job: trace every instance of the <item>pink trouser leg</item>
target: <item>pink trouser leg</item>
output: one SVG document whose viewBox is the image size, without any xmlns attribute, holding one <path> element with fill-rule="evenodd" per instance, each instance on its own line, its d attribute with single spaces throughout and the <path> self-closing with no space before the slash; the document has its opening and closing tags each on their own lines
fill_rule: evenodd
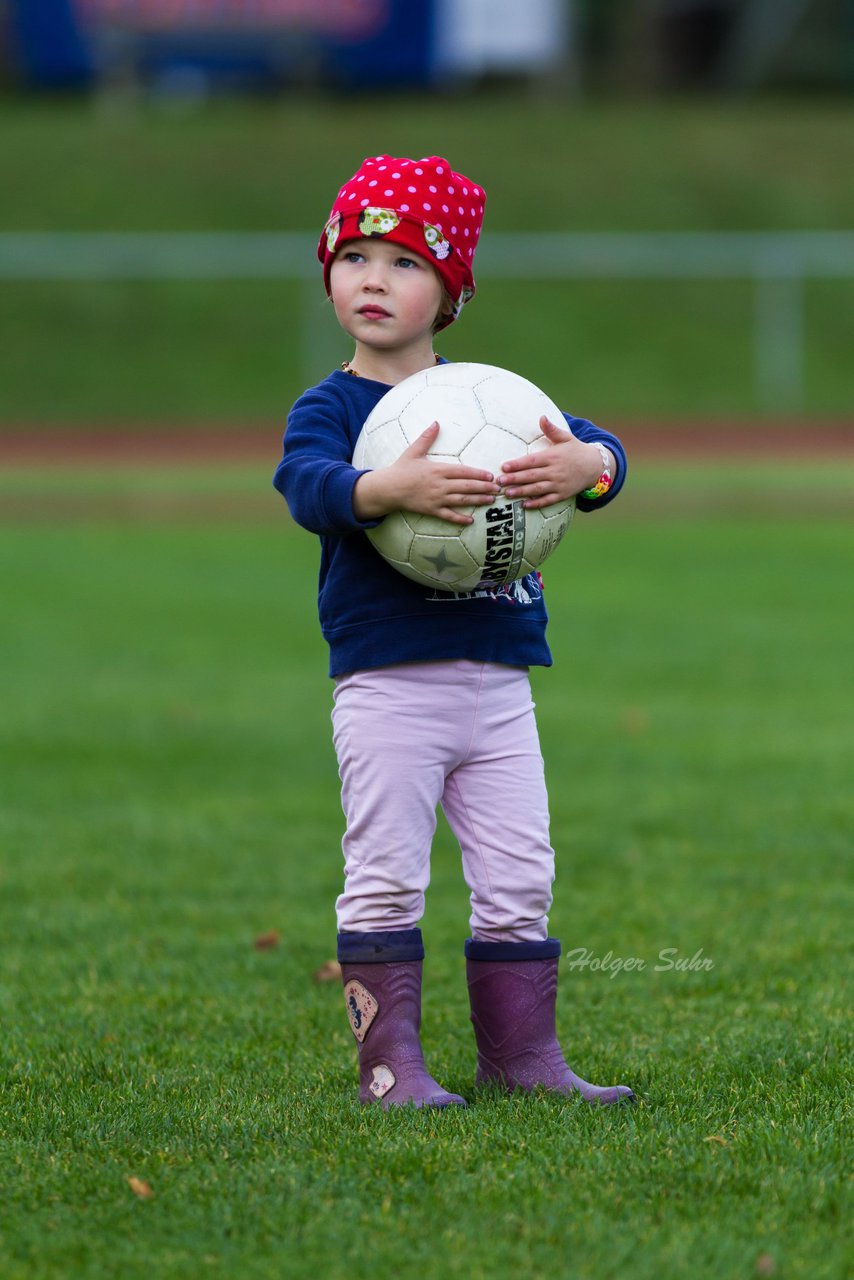
<svg viewBox="0 0 854 1280">
<path fill-rule="evenodd" d="M 437 806 L 441 803 L 461 846 L 464 873 L 471 892 L 473 935 L 490 941 L 517 941 L 545 939 L 555 861 L 549 840 L 546 790 L 527 671 L 471 661 L 409 664 L 353 674 L 337 682 L 333 720 L 347 828 L 344 840 L 345 888 L 337 903 L 338 926 L 341 931 L 397 930 L 416 927 L 423 914 Z"/>
<path fill-rule="evenodd" d="M 525 941 L 546 939 L 554 876 L 554 853 L 550 843 L 548 802 L 538 735 L 526 674 L 510 670 L 511 679 L 495 691 L 479 716 L 484 725 L 476 749 L 447 777 L 441 806 L 461 847 L 464 874 L 471 891 L 470 929 L 473 937 L 490 941 Z M 520 697 L 520 687 L 526 690 L 526 697 Z"/>
</svg>

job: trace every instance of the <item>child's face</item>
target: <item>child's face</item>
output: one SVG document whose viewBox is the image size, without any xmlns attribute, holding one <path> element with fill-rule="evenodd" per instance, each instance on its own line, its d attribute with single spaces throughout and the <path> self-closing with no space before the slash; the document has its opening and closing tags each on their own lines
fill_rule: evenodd
<svg viewBox="0 0 854 1280">
<path fill-rule="evenodd" d="M 360 344 L 387 351 L 402 349 L 432 338 L 433 327 L 442 302 L 443 290 L 441 279 L 429 261 L 400 245 L 377 238 L 366 238 L 346 242 L 337 252 L 331 266 L 330 281 L 332 299 L 338 321 L 346 332 Z"/>
</svg>

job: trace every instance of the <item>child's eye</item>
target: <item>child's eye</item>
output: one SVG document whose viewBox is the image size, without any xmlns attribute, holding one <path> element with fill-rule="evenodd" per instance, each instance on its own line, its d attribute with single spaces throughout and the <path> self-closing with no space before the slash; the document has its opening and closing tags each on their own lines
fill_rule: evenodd
<svg viewBox="0 0 854 1280">
<path fill-rule="evenodd" d="M 357 263 L 363 261 L 363 255 L 357 251 L 348 251 L 343 255 L 345 261 Z"/>
<path fill-rule="evenodd" d="M 397 260 L 397 266 L 407 268 L 415 268 L 418 264 L 412 259 L 402 257 Z"/>
</svg>

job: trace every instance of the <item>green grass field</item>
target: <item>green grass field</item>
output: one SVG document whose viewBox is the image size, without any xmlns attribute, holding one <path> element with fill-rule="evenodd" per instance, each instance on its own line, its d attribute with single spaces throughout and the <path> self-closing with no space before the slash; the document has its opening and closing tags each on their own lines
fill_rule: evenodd
<svg viewBox="0 0 854 1280">
<path fill-rule="evenodd" d="M 460 1114 L 385 1113 L 356 1106 L 356 1056 L 339 986 L 312 977 L 334 953 L 342 823 L 329 721 L 331 695 L 315 613 L 316 546 L 289 522 L 269 483 L 285 412 L 297 393 L 325 305 L 317 290 L 283 284 L 4 284 L 0 290 L 0 429 L 270 426 L 270 463 L 72 467 L 59 455 L 0 473 L 0 851 L 0 1277 L 4 1280 L 369 1280 L 406 1271 L 433 1280 L 753 1280 L 844 1280 L 851 1256 L 849 1158 L 851 831 L 850 599 L 854 462 L 808 451 L 801 462 L 756 456 L 762 422 L 749 362 L 754 299 L 749 284 L 490 284 L 438 347 L 448 357 L 509 365 L 544 385 L 567 408 L 598 421 L 741 419 L 751 440 L 745 456 L 704 464 L 639 458 L 624 496 L 606 516 L 583 519 L 545 570 L 556 668 L 534 676 L 559 859 L 551 932 L 600 966 L 563 964 L 558 1016 L 570 1063 L 592 1080 L 632 1082 L 641 1104 L 616 1112 L 549 1098 L 476 1094 L 462 950 L 469 912 L 453 840 L 440 824 L 426 922 L 425 1049 L 438 1078 L 475 1104 Z M 222 103 L 187 112 L 147 103 L 0 102 L 1 230 L 306 230 L 319 226 L 340 181 L 370 152 L 445 153 L 489 188 L 488 230 L 846 229 L 854 225 L 854 110 L 850 101 L 582 103 L 505 93 L 476 97 Z M 805 415 L 851 418 L 851 281 L 805 287 Z"/>
<path fill-rule="evenodd" d="M 15 176 L 3 189 L 1 230 L 319 230 L 339 183 L 370 153 L 445 154 L 484 184 L 489 194 L 484 235 L 491 231 L 844 230 L 854 226 L 854 108 L 848 99 L 716 103 L 699 100 L 613 103 L 542 98 L 504 92 L 475 97 L 371 98 L 215 104 L 184 112 L 152 103 L 0 103 L 0 171 Z M 4 283 L 0 293 L 0 430 L 11 425 L 113 426 L 151 423 L 277 422 L 307 383 L 350 352 L 335 340 L 318 272 L 316 288 L 282 282 Z M 446 356 L 514 367 L 548 386 L 554 398 L 582 416 L 691 419 L 713 416 L 850 416 L 853 408 L 850 368 L 852 280 L 808 280 L 804 293 L 804 403 L 761 403 L 751 368 L 755 297 L 747 281 L 512 282 L 482 279 L 479 298 L 439 344 Z"/>
<path fill-rule="evenodd" d="M 467 901 L 451 836 L 440 827 L 426 923 L 425 1047 L 440 1080 L 475 1103 L 465 1113 L 387 1114 L 355 1105 L 355 1052 L 338 984 L 315 984 L 311 974 L 333 954 L 341 820 L 329 728 L 330 690 L 314 610 L 315 546 L 278 510 L 265 470 L 6 473 L 1 488 L 0 592 L 8 607 L 0 637 L 3 716 L 0 731 L 0 1014 L 0 1272 L 6 1280 L 213 1277 L 367 1280 L 404 1271 L 434 1280 L 737 1278 L 842 1279 L 850 1262 L 849 1101 L 851 755 L 850 608 L 854 533 L 842 505 L 853 478 L 850 463 L 832 472 L 832 502 L 803 498 L 821 477 L 796 465 L 772 469 L 752 496 L 735 466 L 717 466 L 678 475 L 643 462 L 611 515 L 581 520 L 546 571 L 556 668 L 534 675 L 559 860 L 551 932 L 596 957 L 643 959 L 642 972 L 563 967 L 558 1022 L 570 1061 L 592 1080 L 630 1080 L 642 1102 L 619 1113 L 546 1097 L 507 1099 L 472 1091 L 474 1051 L 463 978 Z M 711 970 L 655 969 L 669 948 L 686 961 L 701 951 Z M 276 929 L 280 945 L 261 951 L 252 940 Z M 150 1184 L 151 1198 L 135 1195 L 130 1177 Z"/>
</svg>

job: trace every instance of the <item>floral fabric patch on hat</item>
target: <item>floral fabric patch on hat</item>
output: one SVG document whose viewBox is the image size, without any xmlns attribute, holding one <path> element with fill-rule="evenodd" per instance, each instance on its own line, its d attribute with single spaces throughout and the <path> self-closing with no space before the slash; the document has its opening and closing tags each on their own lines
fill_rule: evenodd
<svg viewBox="0 0 854 1280">
<path fill-rule="evenodd" d="M 458 317 L 463 307 L 474 295 L 474 290 L 468 287 L 464 287 L 454 305 L 453 310 L 454 318 Z"/>
<path fill-rule="evenodd" d="M 451 246 L 440 227 L 429 224 L 424 224 L 424 235 L 425 241 L 431 253 L 440 261 L 446 259 L 451 251 Z"/>
<path fill-rule="evenodd" d="M 393 231 L 400 223 L 400 217 L 392 210 L 366 206 L 361 216 L 359 223 L 360 233 L 364 236 L 381 236 L 386 235 Z"/>
<path fill-rule="evenodd" d="M 340 232 L 342 223 L 342 217 L 340 213 L 331 217 L 325 228 L 326 241 L 329 253 L 334 253 Z"/>
</svg>

